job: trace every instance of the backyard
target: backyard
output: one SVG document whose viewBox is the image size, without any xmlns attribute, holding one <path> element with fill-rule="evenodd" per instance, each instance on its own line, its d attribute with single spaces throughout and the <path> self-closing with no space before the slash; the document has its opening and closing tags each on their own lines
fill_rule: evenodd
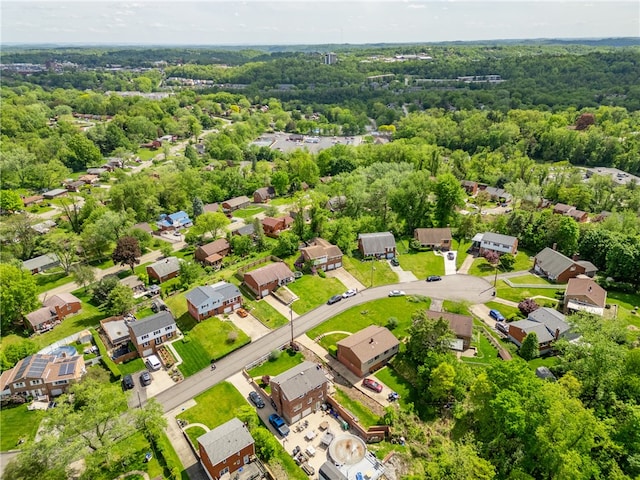
<svg viewBox="0 0 640 480">
<path fill-rule="evenodd" d="M 373 286 L 393 284 L 398 282 L 398 278 L 396 273 L 392 271 L 387 261 L 380 261 L 374 260 L 364 261 L 345 255 L 343 258 L 343 267 L 361 283 L 366 287 L 371 287 L 373 276 Z"/>
<path fill-rule="evenodd" d="M 264 211 L 266 209 L 257 205 L 252 207 L 245 208 L 243 209 L 237 210 L 232 213 L 233 217 L 237 217 L 246 220 L 250 219 L 254 216 Z"/>
<path fill-rule="evenodd" d="M 262 364 L 255 367 L 248 371 L 249 375 L 253 378 L 260 378 L 265 375 L 276 376 L 286 371 L 303 362 L 304 358 L 302 354 L 293 350 L 284 350 L 286 351 L 281 351 L 278 357 L 274 359 L 270 358 Z"/>
<path fill-rule="evenodd" d="M 552 288 L 534 288 L 524 287 L 520 288 L 507 285 L 504 280 L 498 280 L 497 285 L 497 296 L 504 299 L 519 302 L 524 299 L 535 297 L 546 297 L 541 299 L 536 299 L 537 304 L 547 303 L 557 303 L 557 293 L 565 291 L 567 285 L 559 285 Z"/>
<path fill-rule="evenodd" d="M 15 407 L 5 407 L 0 410 L 0 451 L 7 451 L 19 448 L 18 442 L 21 438 L 28 442 L 34 438 L 44 414 L 44 411 L 31 411 L 27 410 L 27 404 L 23 404 Z"/>
<path fill-rule="evenodd" d="M 276 329 L 288 323 L 289 319 L 284 316 L 264 300 L 257 301 L 253 300 L 248 300 L 248 298 L 245 294 L 244 301 L 245 309 L 248 311 L 264 325 L 271 329 Z"/>
<path fill-rule="evenodd" d="M 305 313 L 325 303 L 331 296 L 343 293 L 347 289 L 337 278 L 322 278 L 317 275 L 303 275 L 302 277 L 287 285 L 287 288 L 300 298 L 292 303 L 292 307 L 293 311 L 300 315 Z"/>
<path fill-rule="evenodd" d="M 495 273 L 494 267 L 483 257 L 477 257 L 474 261 L 469 271 L 469 275 L 480 276 L 489 276 Z M 515 262 L 513 266 L 509 271 L 527 271 L 531 269 L 533 265 L 533 262 L 530 256 L 530 253 L 522 250 L 517 253 L 515 258 Z M 498 274 L 504 273 L 504 270 L 498 267 Z"/>
<path fill-rule="evenodd" d="M 36 292 L 39 294 L 73 281 L 73 277 L 71 275 L 67 275 L 61 267 L 56 267 L 56 268 L 34 275 L 34 277 L 36 284 Z"/>
</svg>

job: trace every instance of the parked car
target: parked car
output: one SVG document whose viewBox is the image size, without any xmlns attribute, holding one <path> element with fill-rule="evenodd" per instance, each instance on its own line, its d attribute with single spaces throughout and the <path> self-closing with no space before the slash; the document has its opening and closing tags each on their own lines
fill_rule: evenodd
<svg viewBox="0 0 640 480">
<path fill-rule="evenodd" d="M 307 475 L 312 476 L 315 474 L 315 470 L 312 466 L 305 462 L 300 466 L 301 468 Z"/>
<path fill-rule="evenodd" d="M 505 320 L 505 318 L 501 313 L 501 312 L 495 309 L 491 309 L 489 313 L 489 316 L 499 322 L 501 322 Z"/>
<path fill-rule="evenodd" d="M 343 299 L 342 295 L 333 295 L 327 302 L 327 304 L 330 305 L 334 304 L 338 302 Z"/>
<path fill-rule="evenodd" d="M 407 294 L 403 291 L 399 290 L 393 290 L 389 292 L 388 296 L 391 297 L 395 297 L 404 296 Z"/>
<path fill-rule="evenodd" d="M 147 386 L 151 384 L 152 380 L 152 378 L 149 372 L 148 371 L 144 371 L 140 376 L 140 382 L 143 386 Z"/>
<path fill-rule="evenodd" d="M 242 318 L 244 318 L 248 316 L 248 312 L 243 308 L 240 308 L 236 310 L 236 313 Z"/>
<path fill-rule="evenodd" d="M 433 282 L 442 280 L 443 279 L 439 276 L 435 275 L 430 275 L 432 276 L 428 276 L 426 279 L 427 282 Z"/>
<path fill-rule="evenodd" d="M 447 255 L 447 259 L 450 260 L 454 260 L 455 258 L 455 256 L 453 252 L 448 252 Z"/>
<path fill-rule="evenodd" d="M 132 376 L 128 374 L 124 376 L 122 381 L 123 387 L 126 390 L 133 389 L 135 385 Z"/>
<path fill-rule="evenodd" d="M 355 289 L 350 289 L 343 293 L 342 296 L 344 298 L 348 298 L 356 295 L 356 293 L 357 293 Z"/>
<path fill-rule="evenodd" d="M 400 397 L 398 393 L 396 392 L 390 392 L 388 396 L 388 401 L 392 402 L 398 400 Z"/>
<path fill-rule="evenodd" d="M 381 392 L 383 388 L 382 385 L 374 380 L 367 378 L 366 377 L 363 381 L 362 385 L 367 388 L 379 393 Z"/>
<path fill-rule="evenodd" d="M 256 407 L 260 409 L 265 407 L 265 404 L 262 398 L 257 392 L 253 391 L 249 393 L 249 397 L 252 402 Z"/>
<path fill-rule="evenodd" d="M 157 356 L 152 354 L 146 358 L 146 363 L 149 369 L 153 371 L 158 370 L 162 367 L 162 365 L 158 357 Z"/>
<path fill-rule="evenodd" d="M 280 435 L 284 437 L 288 435 L 290 431 L 289 427 L 285 423 L 283 419 L 277 414 L 274 413 L 269 416 L 269 423 L 277 430 Z"/>
<path fill-rule="evenodd" d="M 506 335 L 509 331 L 509 327 L 508 323 L 504 322 L 498 322 L 500 323 L 496 323 L 496 330 Z"/>
<path fill-rule="evenodd" d="M 396 267 L 400 265 L 399 262 L 399 260 L 395 257 L 390 260 L 391 265 L 396 266 Z"/>
</svg>

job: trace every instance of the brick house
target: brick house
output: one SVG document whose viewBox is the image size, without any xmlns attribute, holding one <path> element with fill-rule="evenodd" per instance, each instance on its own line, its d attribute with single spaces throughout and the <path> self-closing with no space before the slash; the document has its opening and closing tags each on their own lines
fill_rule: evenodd
<svg viewBox="0 0 640 480">
<path fill-rule="evenodd" d="M 177 330 L 176 322 L 171 312 L 165 310 L 146 318 L 133 322 L 127 323 L 129 330 L 131 339 L 139 355 L 143 358 L 156 353 L 159 346 L 175 337 Z"/>
<path fill-rule="evenodd" d="M 450 329 L 454 334 L 457 339 L 451 342 L 451 349 L 459 351 L 464 351 L 470 348 L 470 346 L 473 334 L 473 318 L 469 316 L 452 313 L 427 310 L 426 313 L 427 317 L 434 320 L 437 320 L 441 318 L 449 324 Z"/>
<path fill-rule="evenodd" d="M 500 255 L 507 253 L 515 255 L 517 254 L 518 240 L 516 237 L 490 232 L 476 234 L 472 240 L 472 249 L 478 250 L 480 255 L 482 255 L 487 251 L 492 251 L 497 253 Z"/>
<path fill-rule="evenodd" d="M 337 342 L 337 359 L 350 370 L 357 375 L 363 377 L 385 365 L 391 357 L 398 353 L 399 345 L 398 339 L 386 328 L 376 325 L 372 325 Z"/>
<path fill-rule="evenodd" d="M 39 395 L 58 396 L 66 392 L 73 383 L 80 381 L 86 372 L 84 359 L 81 355 L 65 356 L 34 354 L 19 361 L 15 367 L 2 373 L 0 377 L 0 391 L 2 396 L 13 395 L 29 396 L 34 397 Z"/>
<path fill-rule="evenodd" d="M 151 278 L 155 279 L 160 283 L 161 283 L 177 276 L 178 276 L 180 268 L 180 260 L 176 257 L 167 257 L 146 267 L 147 274 L 151 280 Z"/>
<path fill-rule="evenodd" d="M 452 237 L 451 230 L 448 226 L 444 228 L 418 228 L 414 230 L 414 240 L 422 247 L 428 247 L 436 250 L 450 250 L 452 243 Z"/>
<path fill-rule="evenodd" d="M 53 310 L 59 320 L 63 320 L 67 316 L 79 312 L 82 307 L 80 299 L 69 293 L 61 293 L 44 300 L 43 305 Z"/>
<path fill-rule="evenodd" d="M 222 238 L 205 245 L 198 247 L 195 252 L 194 256 L 196 260 L 201 262 L 205 265 L 217 267 L 220 267 L 223 258 L 229 253 L 230 249 L 229 243 L 226 239 Z"/>
<path fill-rule="evenodd" d="M 316 238 L 306 247 L 300 249 L 301 253 L 302 263 L 309 262 L 313 262 L 314 267 L 327 271 L 342 267 L 342 260 L 343 254 L 339 247 L 336 246 L 321 238 Z"/>
<path fill-rule="evenodd" d="M 547 353 L 552 350 L 553 342 L 569 335 L 570 326 L 565 320 L 565 316 L 561 313 L 553 309 L 546 307 L 541 307 L 530 313 L 527 319 L 514 322 L 508 324 L 508 338 L 519 347 L 529 333 L 535 332 L 538 339 L 538 346 L 541 354 Z"/>
<path fill-rule="evenodd" d="M 23 262 L 22 268 L 27 270 L 34 274 L 59 266 L 60 262 L 56 254 L 51 253 L 32 258 Z"/>
<path fill-rule="evenodd" d="M 358 248 L 363 257 L 392 258 L 396 256 L 396 243 L 393 234 L 389 232 L 379 232 L 375 233 L 358 234 Z"/>
<path fill-rule="evenodd" d="M 546 247 L 534 257 L 534 272 L 547 278 L 551 281 L 558 283 L 567 283 L 569 279 L 574 278 L 580 275 L 585 275 L 592 278 L 598 270 L 591 262 L 578 260 L 574 260 L 551 248 Z"/>
<path fill-rule="evenodd" d="M 24 322 L 27 328 L 29 328 L 34 332 L 45 332 L 51 329 L 60 323 L 60 322 L 54 312 L 48 307 L 44 306 L 34 311 L 29 313 L 24 316 Z"/>
<path fill-rule="evenodd" d="M 253 195 L 253 199 L 254 203 L 266 203 L 277 195 L 273 186 L 266 187 L 260 188 L 255 191 Z"/>
<path fill-rule="evenodd" d="M 218 480 L 224 478 L 233 478 L 230 476 L 244 465 L 249 464 L 255 455 L 255 446 L 254 441 L 246 425 L 237 418 L 234 418 L 201 436 L 197 440 L 200 460 L 209 478 L 213 480 Z"/>
<path fill-rule="evenodd" d="M 23 205 L 26 207 L 32 206 L 38 204 L 42 202 L 44 198 L 42 195 L 33 195 L 35 196 L 22 197 Z"/>
<path fill-rule="evenodd" d="M 466 192 L 468 195 L 473 196 L 477 193 L 478 189 L 478 183 L 473 181 L 465 180 L 460 181 L 462 187 Z"/>
<path fill-rule="evenodd" d="M 587 212 L 576 209 L 572 210 L 567 214 L 566 215 L 572 218 L 578 222 L 579 223 L 584 223 L 588 221 L 588 216 Z"/>
<path fill-rule="evenodd" d="M 243 283 L 255 294 L 258 300 L 270 294 L 274 290 L 280 286 L 289 283 L 294 280 L 293 274 L 287 265 L 283 262 L 276 262 L 260 268 L 244 273 Z"/>
<path fill-rule="evenodd" d="M 61 293 L 44 300 L 42 307 L 25 315 L 24 318 L 26 326 L 35 332 L 44 332 L 49 330 L 61 323 L 64 318 L 81 310 L 81 301 L 73 295 L 68 293 Z"/>
<path fill-rule="evenodd" d="M 270 217 L 265 217 L 261 221 L 265 235 L 273 238 L 277 238 L 281 232 L 289 229 L 293 223 L 293 218 L 289 216 L 276 218 Z"/>
<path fill-rule="evenodd" d="M 228 213 L 244 208 L 248 207 L 252 201 L 248 197 L 244 196 L 240 196 L 224 201 L 221 205 L 224 213 Z"/>
<path fill-rule="evenodd" d="M 576 311 L 585 311 L 603 316 L 606 305 L 607 291 L 590 278 L 570 278 L 568 282 L 564 297 L 564 314 Z"/>
<path fill-rule="evenodd" d="M 327 396 L 328 379 L 319 364 L 306 361 L 270 379 L 271 394 L 276 410 L 284 420 L 291 424 L 320 409 Z"/>
<path fill-rule="evenodd" d="M 235 285 L 225 282 L 219 282 L 213 285 L 200 286 L 195 288 L 186 294 L 186 299 L 189 313 L 194 318 L 199 321 L 203 320 L 212 316 L 232 312 L 242 306 L 242 296 L 239 290 Z"/>
</svg>

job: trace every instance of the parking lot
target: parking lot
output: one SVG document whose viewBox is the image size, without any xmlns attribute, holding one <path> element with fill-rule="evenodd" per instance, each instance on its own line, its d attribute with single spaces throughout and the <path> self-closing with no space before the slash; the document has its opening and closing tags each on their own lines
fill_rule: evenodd
<svg viewBox="0 0 640 480">
<path fill-rule="evenodd" d="M 324 137 L 312 136 L 305 137 L 305 141 L 295 141 L 289 140 L 290 134 L 286 133 L 274 133 L 276 134 L 264 135 L 252 143 L 259 146 L 268 146 L 272 149 L 284 152 L 289 152 L 298 149 L 307 148 L 311 153 L 316 153 L 337 144 L 358 146 L 362 143 L 362 136 L 344 137 L 346 136 Z"/>
</svg>

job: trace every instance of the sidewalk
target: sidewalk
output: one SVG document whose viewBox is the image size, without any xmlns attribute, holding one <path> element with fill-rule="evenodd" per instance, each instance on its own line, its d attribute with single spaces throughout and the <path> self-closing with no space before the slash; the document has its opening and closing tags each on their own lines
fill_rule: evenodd
<svg viewBox="0 0 640 480">
<path fill-rule="evenodd" d="M 290 312 L 289 306 L 285 305 L 277 299 L 271 295 L 268 295 L 261 300 L 264 301 L 274 308 L 277 311 L 284 316 L 287 320 L 291 319 L 291 315 L 294 320 L 300 316 L 296 312 L 292 310 Z"/>
<path fill-rule="evenodd" d="M 167 420 L 167 427 L 165 431 L 184 468 L 188 473 L 190 480 L 207 480 L 206 475 L 198 460 L 186 439 L 176 420 L 176 416 L 183 412 L 183 411 L 196 405 L 196 401 L 192 399 L 164 415 Z"/>
<path fill-rule="evenodd" d="M 461 266 L 456 273 L 461 274 L 468 274 L 469 270 L 471 267 L 475 258 L 473 255 L 467 255 Z"/>
</svg>

